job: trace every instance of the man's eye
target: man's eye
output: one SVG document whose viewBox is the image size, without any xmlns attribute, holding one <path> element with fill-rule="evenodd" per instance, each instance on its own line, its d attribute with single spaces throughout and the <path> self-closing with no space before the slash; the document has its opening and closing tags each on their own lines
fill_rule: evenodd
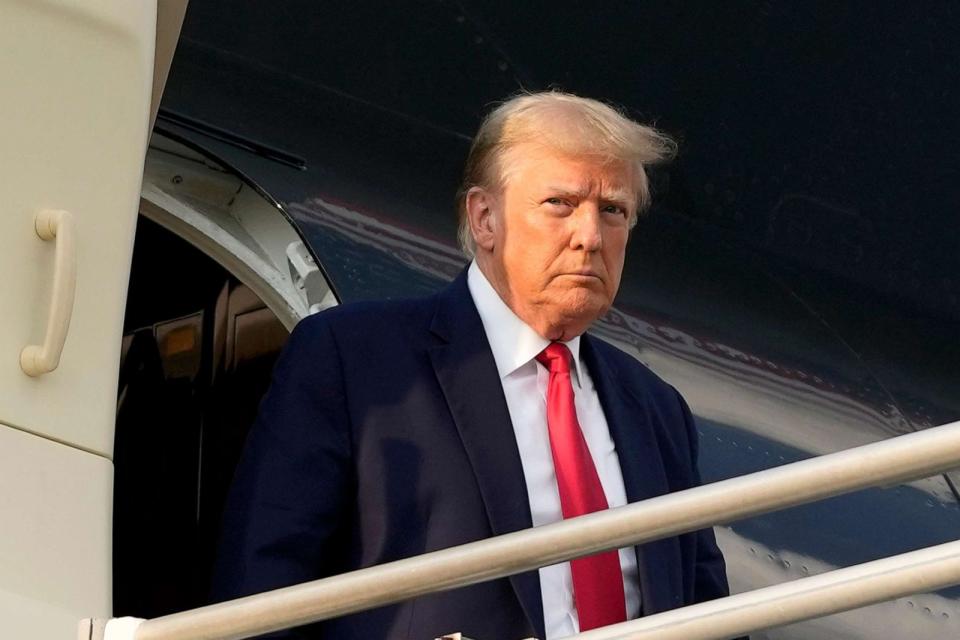
<svg viewBox="0 0 960 640">
<path fill-rule="evenodd" d="M 546 204 L 557 205 L 564 205 L 565 203 L 563 199 L 557 197 L 553 197 L 545 200 Z"/>
<path fill-rule="evenodd" d="M 625 216 L 627 212 L 625 208 L 617 205 L 608 205 L 602 209 L 604 212 L 614 214 Z"/>
</svg>

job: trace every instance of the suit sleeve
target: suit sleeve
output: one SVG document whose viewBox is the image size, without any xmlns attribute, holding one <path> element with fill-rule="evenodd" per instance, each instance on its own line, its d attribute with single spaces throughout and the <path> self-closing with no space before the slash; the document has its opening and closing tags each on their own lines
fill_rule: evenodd
<svg viewBox="0 0 960 640">
<path fill-rule="evenodd" d="M 212 593 L 215 600 L 225 600 L 316 579 L 332 573 L 338 558 L 335 541 L 346 517 L 354 488 L 348 416 L 337 347 L 327 320 L 322 315 L 306 318 L 296 326 L 278 360 L 270 387 L 264 398 L 241 459 L 225 509 L 222 536 L 215 568 Z"/>
<path fill-rule="evenodd" d="M 694 532 L 695 540 L 694 590 L 692 604 L 729 596 L 729 590 L 724 557 L 716 543 L 714 531 L 711 527 Z M 682 396 L 674 389 L 681 409 L 689 443 L 695 487 L 702 483 L 699 472 L 699 435 L 691 411 Z M 751 640 L 746 635 L 734 640 Z"/>
<path fill-rule="evenodd" d="M 724 558 L 716 542 L 713 528 L 696 531 L 696 546 L 694 592 L 693 602 L 701 602 L 729 595 L 729 591 Z M 699 439 L 697 429 L 689 407 L 681 395 L 675 390 L 680 405 L 690 448 L 694 486 L 699 486 L 701 482 L 699 470 Z"/>
</svg>

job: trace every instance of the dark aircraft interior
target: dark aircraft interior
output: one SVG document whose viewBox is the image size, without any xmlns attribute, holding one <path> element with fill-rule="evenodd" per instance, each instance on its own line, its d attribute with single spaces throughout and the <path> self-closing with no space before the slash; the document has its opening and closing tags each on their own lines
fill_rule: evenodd
<svg viewBox="0 0 960 640">
<path fill-rule="evenodd" d="M 273 364 L 288 334 L 284 326 L 254 293 L 207 256 L 157 224 L 141 216 L 138 223 L 125 321 L 119 388 L 115 446 L 114 539 L 115 610 L 150 617 L 194 607 L 205 601 L 209 572 L 220 527 L 220 513 L 247 431 L 255 416 L 259 400 L 268 387 Z"/>
</svg>

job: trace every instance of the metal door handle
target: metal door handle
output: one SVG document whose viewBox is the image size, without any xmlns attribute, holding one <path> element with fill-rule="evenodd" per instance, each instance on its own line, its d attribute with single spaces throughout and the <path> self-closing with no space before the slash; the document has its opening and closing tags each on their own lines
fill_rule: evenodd
<svg viewBox="0 0 960 640">
<path fill-rule="evenodd" d="M 21 367 L 28 376 L 37 376 L 53 371 L 58 365 L 67 335 L 72 314 L 76 285 L 77 270 L 76 255 L 76 243 L 72 213 L 62 210 L 43 210 L 37 216 L 35 222 L 36 233 L 45 241 L 56 240 L 54 275 L 51 300 L 44 339 L 42 345 L 28 345 L 21 351 L 20 358 Z"/>
</svg>

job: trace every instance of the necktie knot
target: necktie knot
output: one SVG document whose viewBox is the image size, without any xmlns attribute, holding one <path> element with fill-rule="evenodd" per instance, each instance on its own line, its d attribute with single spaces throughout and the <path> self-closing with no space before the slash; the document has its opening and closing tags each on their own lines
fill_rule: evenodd
<svg viewBox="0 0 960 640">
<path fill-rule="evenodd" d="M 552 373 L 570 373 L 570 366 L 571 354 L 567 346 L 558 342 L 551 342 L 541 353 L 536 356 L 536 360 Z"/>
</svg>

